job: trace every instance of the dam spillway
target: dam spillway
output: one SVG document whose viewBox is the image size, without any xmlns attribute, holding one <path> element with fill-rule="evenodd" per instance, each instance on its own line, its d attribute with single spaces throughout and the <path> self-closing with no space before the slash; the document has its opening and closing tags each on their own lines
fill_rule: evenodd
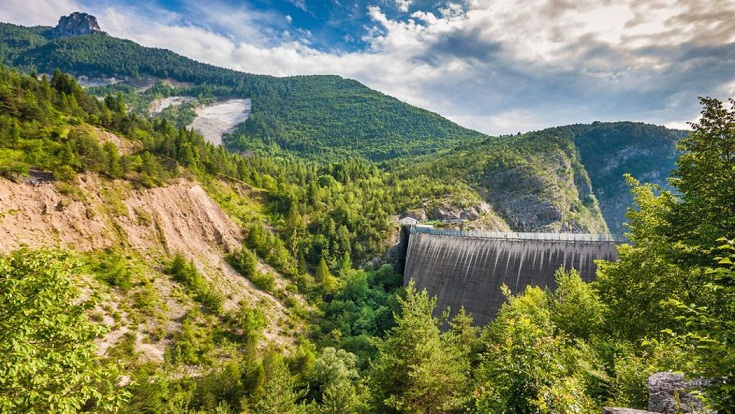
<svg viewBox="0 0 735 414">
<path fill-rule="evenodd" d="M 407 237 L 404 271 L 404 285 L 413 279 L 417 290 L 426 289 L 430 296 L 437 296 L 437 314 L 450 307 L 452 316 L 463 306 L 467 312 L 472 314 L 477 325 L 484 325 L 493 319 L 505 300 L 500 288 L 504 284 L 515 294 L 521 293 L 528 285 L 555 288 L 554 273 L 563 266 L 565 270 L 576 269 L 587 282 L 594 278 L 596 269 L 595 260 L 600 259 L 611 261 L 617 260 L 616 244 L 622 240 L 606 236 L 590 235 L 516 233 L 483 233 L 414 228 L 404 229 Z"/>
</svg>

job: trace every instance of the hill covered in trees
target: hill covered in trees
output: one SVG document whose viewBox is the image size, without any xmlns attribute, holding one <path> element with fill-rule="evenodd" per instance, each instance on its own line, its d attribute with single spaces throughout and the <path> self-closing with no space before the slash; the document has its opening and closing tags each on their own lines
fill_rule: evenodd
<svg viewBox="0 0 735 414">
<path fill-rule="evenodd" d="M 0 63 L 26 71 L 50 74 L 57 68 L 77 76 L 98 77 L 116 77 L 137 84 L 165 80 L 187 85 L 176 89 L 175 93 L 196 97 L 228 98 L 235 97 L 253 99 L 252 115 L 226 142 L 228 149 L 236 151 L 286 152 L 314 159 L 343 159 L 357 156 L 376 161 L 433 152 L 461 142 L 483 138 L 483 134 L 459 126 L 434 113 L 414 107 L 366 87 L 358 82 L 335 76 L 302 76 L 282 78 L 244 73 L 200 63 L 166 50 L 144 47 L 130 41 L 99 34 L 58 39 L 51 36 L 51 27 L 30 28 L 0 23 Z M 118 85 L 102 91 L 125 91 L 133 95 L 136 88 L 126 88 Z"/>
<path fill-rule="evenodd" d="M 422 174 L 438 180 L 463 181 L 479 191 L 512 228 L 524 231 L 548 231 L 606 233 L 608 228 L 615 233 L 624 233 L 625 212 L 634 199 L 623 175 L 629 174 L 640 181 L 668 188 L 667 179 L 678 153 L 675 147 L 678 140 L 686 136 L 685 132 L 641 123 L 627 122 L 603 123 L 586 124 L 557 127 L 531 133 L 488 138 L 479 143 L 468 143 L 434 154 L 407 161 L 397 160 L 386 164 L 401 176 L 408 177 Z"/>
<path fill-rule="evenodd" d="M 496 227 L 521 231 L 624 232 L 625 211 L 633 199 L 622 174 L 629 173 L 641 181 L 663 185 L 676 157 L 675 143 L 685 133 L 645 124 L 624 122 L 559 127 L 517 136 L 491 137 L 461 127 L 435 114 L 406 104 L 368 88 L 355 81 L 333 76 L 302 76 L 282 78 L 248 74 L 196 62 L 166 50 L 142 47 L 130 41 L 101 34 L 56 39 L 48 27 L 28 28 L 0 23 L 0 62 L 21 70 L 51 74 L 56 68 L 87 78 L 116 76 L 124 82 L 90 88 L 90 92 L 100 97 L 121 95 L 127 109 L 142 117 L 148 116 L 150 103 L 167 97 L 184 96 L 196 100 L 163 110 L 159 117 L 167 119 L 176 128 L 189 125 L 193 119 L 195 106 L 232 98 L 252 98 L 253 104 L 250 117 L 222 140 L 230 152 L 302 159 L 324 163 L 362 158 L 386 163 L 383 167 L 399 170 L 402 177 L 425 176 L 449 186 L 459 182 L 484 198 L 503 219 L 496 222 Z M 429 216 L 432 206 L 418 206 L 419 217 Z M 440 213 L 431 217 L 449 217 Z"/>
<path fill-rule="evenodd" d="M 556 291 L 533 287 L 510 293 L 496 320 L 480 328 L 463 311 L 449 321 L 431 317 L 435 301 L 403 283 L 400 276 L 373 259 L 385 250 L 393 230 L 389 217 L 437 198 L 477 203 L 477 189 L 523 195 L 515 177 L 546 178 L 532 188 L 541 195 L 547 186 L 555 186 L 581 217 L 594 217 L 594 198 L 583 204 L 593 175 L 580 166 L 583 150 L 569 135 L 542 132 L 487 141 L 473 154 L 469 145 L 448 151 L 431 166 L 427 158 L 414 165 L 396 163 L 387 171 L 363 159 L 321 164 L 290 158 L 232 154 L 167 121 L 128 113 L 124 99 L 110 95 L 100 100 L 86 93 L 70 76 L 57 70 L 51 77 L 26 76 L 2 67 L 0 77 L 0 186 L 51 195 L 54 203 L 27 205 L 34 213 L 109 223 L 110 249 L 64 243 L 64 251 L 38 242 L 2 256 L 0 265 L 0 410 L 11 412 L 87 411 L 110 412 L 328 413 L 333 412 L 521 412 L 558 413 L 598 412 L 603 404 L 645 407 L 647 374 L 660 370 L 678 370 L 712 379 L 705 391 L 708 404 L 725 412 L 733 408 L 733 242 L 735 231 L 733 131 L 735 113 L 714 100 L 703 100 L 703 118 L 679 147 L 681 152 L 671 182 L 677 194 L 631 180 L 636 210 L 629 213 L 632 244 L 621 247 L 619 263 L 601 263 L 597 281 L 586 285 L 574 272 L 558 274 Z M 212 244 L 235 244 L 219 248 L 219 262 L 206 267 L 186 249 L 173 249 L 165 219 L 204 225 L 192 212 L 152 214 L 145 200 L 178 186 L 200 189 L 239 231 L 213 232 Z M 152 254 L 136 248 L 134 227 L 156 235 L 151 243 L 161 247 Z M 230 281 L 268 302 L 250 302 L 224 287 L 223 271 L 234 277 Z M 2 226 L 30 212 L 15 207 L 2 211 Z M 453 163 L 468 175 L 467 186 L 458 181 Z M 162 359 L 153 359 L 143 351 L 162 348 Z M 58 225 L 45 240 L 63 240 Z M 105 337 L 109 346 L 103 350 L 98 342 Z M 68 228 L 82 232 L 77 220 Z"/>
</svg>

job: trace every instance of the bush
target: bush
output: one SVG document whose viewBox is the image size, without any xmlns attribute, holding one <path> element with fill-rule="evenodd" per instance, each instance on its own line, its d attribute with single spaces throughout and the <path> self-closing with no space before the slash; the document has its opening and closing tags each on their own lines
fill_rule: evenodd
<svg viewBox="0 0 735 414">
<path fill-rule="evenodd" d="M 214 286 L 210 284 L 201 276 L 192 262 L 187 262 L 183 255 L 177 253 L 172 260 L 166 270 L 167 273 L 173 276 L 174 280 L 182 284 L 190 295 L 192 295 L 195 300 L 200 303 L 207 312 L 217 314 L 221 313 L 224 301 L 224 297 L 218 292 Z"/>
</svg>

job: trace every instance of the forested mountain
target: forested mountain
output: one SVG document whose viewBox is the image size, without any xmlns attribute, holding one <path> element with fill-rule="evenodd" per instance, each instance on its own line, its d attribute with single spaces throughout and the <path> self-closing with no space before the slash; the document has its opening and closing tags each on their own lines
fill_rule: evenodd
<svg viewBox="0 0 735 414">
<path fill-rule="evenodd" d="M 460 180 L 479 191 L 511 229 L 523 231 L 623 232 L 624 214 L 632 199 L 623 175 L 628 173 L 637 179 L 666 186 L 665 180 L 676 156 L 674 144 L 685 133 L 638 123 L 599 123 L 559 127 L 520 136 L 491 137 L 463 128 L 435 114 L 407 105 L 353 81 L 334 76 L 304 76 L 281 78 L 243 73 L 196 62 L 169 51 L 143 47 L 130 41 L 99 34 L 58 39 L 53 37 L 51 27 L 28 28 L 0 23 L 0 60 L 5 64 L 24 70 L 50 74 L 57 68 L 80 76 L 106 78 L 114 75 L 125 82 L 91 89 L 99 96 L 121 93 L 128 106 L 138 114 L 147 115 L 151 101 L 171 96 L 197 97 L 198 101 L 164 111 L 162 115 L 178 126 L 188 125 L 194 117 L 193 105 L 229 98 L 252 98 L 252 112 L 247 120 L 223 139 L 229 151 L 330 161 L 362 157 L 376 161 L 389 161 L 388 168 L 399 168 L 403 177 L 425 174 L 449 185 Z M 507 228 L 501 222 L 496 228 Z"/>
<path fill-rule="evenodd" d="M 423 174 L 436 179 L 463 180 L 480 192 L 512 228 L 523 231 L 606 232 L 606 226 L 614 233 L 624 233 L 625 212 L 634 199 L 623 175 L 628 174 L 640 181 L 668 187 L 666 180 L 674 165 L 677 154 L 675 143 L 687 133 L 651 125 L 631 122 L 595 123 L 586 125 L 580 124 L 553 128 L 531 133 L 490 138 L 478 143 L 460 145 L 450 150 L 409 161 L 395 161 L 387 164 L 402 176 L 407 177 Z"/>
<path fill-rule="evenodd" d="M 620 262 L 599 264 L 598 280 L 588 285 L 573 271 L 557 273 L 556 291 L 532 286 L 509 297 L 495 321 L 479 328 L 463 310 L 447 321 L 432 317 L 436 300 L 408 285 L 380 257 L 391 243 L 398 213 L 443 207 L 476 210 L 488 199 L 513 228 L 556 231 L 605 231 L 594 192 L 596 181 L 625 171 L 640 177 L 668 167 L 646 167 L 647 160 L 670 160 L 672 133 L 655 128 L 653 145 L 640 147 L 652 127 L 630 123 L 579 125 L 514 136 L 435 142 L 440 154 L 392 160 L 381 167 L 362 157 L 343 159 L 347 155 L 391 154 L 380 145 L 344 152 L 304 151 L 309 161 L 299 158 L 296 144 L 272 158 L 261 153 L 230 153 L 164 117 L 152 118 L 129 112 L 123 95 L 91 96 L 70 75 L 53 69 L 53 76 L 30 76 L 2 67 L 0 71 L 0 338 L 0 412 L 299 413 L 599 413 L 603 405 L 646 408 L 648 374 L 665 369 L 704 377 L 705 404 L 726 413 L 733 410 L 735 271 L 734 144 L 735 111 L 714 100 L 703 100 L 703 119 L 682 143 L 672 182 L 677 195 L 652 185 L 632 182 L 631 243 L 620 248 Z M 139 46 L 100 35 L 50 41 L 44 28 L 27 29 L 4 25 L 1 52 L 5 62 L 29 69 L 43 62 L 42 47 L 55 59 L 81 59 L 75 42 Z M 242 85 L 279 85 L 285 90 L 271 93 L 273 116 L 293 122 L 292 106 L 280 101 L 301 78 L 245 77 Z M 180 86 L 229 97 L 238 85 Z M 351 96 L 331 90 L 320 92 L 329 106 Z M 605 159 L 596 145 L 620 141 L 613 158 Z M 331 77 L 308 77 L 306 83 L 332 80 L 336 86 L 351 82 Z M 505 223 L 489 208 L 481 209 L 493 225 Z M 633 157 L 657 146 L 666 148 L 648 158 Z M 94 65 L 103 65 L 104 50 L 98 48 Z M 212 68 L 214 74 L 244 75 Z"/>
<path fill-rule="evenodd" d="M 230 149 L 244 151 L 256 149 L 273 151 L 273 147 L 306 157 L 324 159 L 343 159 L 353 156 L 360 156 L 373 160 L 382 160 L 417 154 L 427 154 L 460 142 L 482 138 L 483 134 L 459 126 L 431 112 L 414 107 L 366 87 L 358 82 L 335 76 L 301 76 L 282 78 L 248 74 L 200 63 L 166 50 L 143 47 L 133 42 L 101 34 L 53 39 L 50 27 L 27 28 L 8 24 L 0 24 L 0 63 L 26 71 L 50 74 L 57 68 L 76 76 L 125 78 L 135 83 L 168 80 L 188 84 L 176 92 L 191 96 L 236 97 L 253 99 L 252 115 L 227 143 Z"/>
</svg>

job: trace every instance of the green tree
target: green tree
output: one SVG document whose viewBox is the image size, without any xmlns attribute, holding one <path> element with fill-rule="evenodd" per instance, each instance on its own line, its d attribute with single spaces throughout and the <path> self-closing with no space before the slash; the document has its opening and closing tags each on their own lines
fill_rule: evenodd
<svg viewBox="0 0 735 414">
<path fill-rule="evenodd" d="M 320 394 L 321 402 L 315 409 L 315 413 L 324 414 L 358 413 L 367 411 L 366 398 L 366 391 L 360 381 L 359 373 L 356 367 L 357 359 L 355 355 L 344 350 L 328 347 L 323 350 L 314 367 L 314 380 Z"/>
<path fill-rule="evenodd" d="M 605 308 L 596 293 L 589 284 L 585 283 L 578 272 L 574 269 L 568 272 L 560 268 L 555 274 L 556 288 L 553 292 L 549 293 L 551 317 L 555 325 L 564 332 L 577 338 L 589 340 L 593 334 L 599 333 L 604 322 Z"/>
<path fill-rule="evenodd" d="M 316 268 L 315 273 L 315 280 L 326 294 L 330 294 L 334 292 L 338 287 L 338 280 L 331 274 L 324 258 L 321 258 Z"/>
<path fill-rule="evenodd" d="M 552 321 L 546 293 L 537 287 L 529 287 L 520 296 L 512 297 L 507 289 L 508 302 L 503 305 L 495 321 L 490 324 L 483 336 L 487 350 L 476 375 L 478 379 L 476 408 L 479 412 L 519 414 L 584 413 L 593 411 L 592 403 L 584 390 L 583 373 L 584 360 L 595 363 L 583 350 L 567 343 L 566 338 L 555 333 L 556 328 Z"/>
<path fill-rule="evenodd" d="M 264 375 L 262 384 L 256 391 L 251 398 L 252 404 L 252 412 L 255 414 L 295 414 L 303 411 L 302 407 L 297 404 L 297 400 L 302 396 L 294 390 L 295 381 L 281 355 L 273 351 L 269 351 L 263 358 L 263 367 Z"/>
<path fill-rule="evenodd" d="M 98 411 L 115 411 L 126 395 L 117 386 L 119 378 L 115 367 L 105 364 L 96 356 L 94 340 L 104 332 L 103 327 L 90 322 L 86 313 L 94 303 L 88 300 L 80 300 L 80 291 L 74 280 L 80 263 L 66 252 L 22 249 L 0 260 L 0 412 L 46 413 L 50 412 L 67 413 L 77 412 L 84 406 L 94 405 Z"/>
<path fill-rule="evenodd" d="M 436 298 L 429 298 L 427 291 L 417 292 L 412 281 L 407 288 L 405 298 L 399 298 L 401 313 L 395 315 L 396 325 L 390 330 L 386 339 L 378 344 L 378 357 L 371 375 L 371 388 L 382 412 L 419 413 L 444 413 L 458 411 L 466 405 L 470 395 L 466 392 L 469 375 L 469 365 L 453 342 L 442 336 L 439 329 L 439 322 L 432 314 L 436 304 Z"/>
<path fill-rule="evenodd" d="M 727 109 L 721 101 L 711 98 L 700 98 L 703 107 L 700 120 L 691 124 L 692 131 L 688 137 L 680 141 L 676 148 L 683 152 L 677 161 L 677 168 L 672 172 L 671 184 L 679 190 L 680 198 L 670 213 L 671 230 L 667 235 L 667 239 L 676 251 L 676 260 L 683 261 L 684 265 L 709 266 L 720 253 L 715 249 L 720 244 L 717 240 L 723 237 L 730 239 L 735 239 L 735 166 L 735 107 L 735 99 L 730 100 L 731 109 Z"/>
</svg>

